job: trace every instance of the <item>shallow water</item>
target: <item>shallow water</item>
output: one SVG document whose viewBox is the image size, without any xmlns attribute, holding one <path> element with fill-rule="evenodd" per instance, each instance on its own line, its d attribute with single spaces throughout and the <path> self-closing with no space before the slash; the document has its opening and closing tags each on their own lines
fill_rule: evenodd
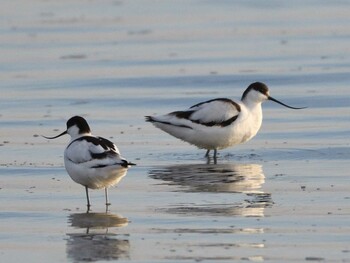
<svg viewBox="0 0 350 263">
<path fill-rule="evenodd" d="M 345 1 L 294 1 L 289 3 L 272 1 L 135 1 L 24 1 L 4 1 L 0 11 L 3 22 L 0 27 L 0 74 L 1 78 L 0 115 L 1 130 L 0 149 L 0 255 L 4 262 L 43 262 L 50 258 L 50 262 L 107 261 L 111 260 L 152 262 L 159 261 L 259 261 L 292 262 L 309 261 L 350 262 L 349 186 L 350 76 L 350 19 L 348 15 L 349 4 Z M 144 122 L 143 115 L 160 114 L 182 109 L 204 100 L 220 97 L 239 98 L 246 87 L 253 81 L 262 81 L 269 85 L 272 96 L 294 106 L 309 106 L 306 110 L 294 111 L 269 102 L 264 103 L 264 122 L 259 134 L 247 144 L 220 151 L 217 165 L 207 163 L 203 151 L 175 139 Z M 64 130 L 66 119 L 76 114 L 87 117 L 94 133 L 113 140 L 127 159 L 136 163 L 117 187 L 109 190 L 111 205 L 109 213 L 105 214 L 104 191 L 91 191 L 92 213 L 86 214 L 84 189 L 70 180 L 63 167 L 63 153 L 68 137 L 47 141 L 39 135 L 55 135 Z"/>
</svg>

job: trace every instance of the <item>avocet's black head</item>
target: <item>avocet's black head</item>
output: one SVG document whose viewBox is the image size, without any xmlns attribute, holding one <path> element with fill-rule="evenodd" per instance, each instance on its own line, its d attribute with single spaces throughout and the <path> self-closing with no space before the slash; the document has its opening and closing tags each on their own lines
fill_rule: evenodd
<svg viewBox="0 0 350 263">
<path fill-rule="evenodd" d="M 267 99 L 269 95 L 269 90 L 266 84 L 265 84 L 261 82 L 255 82 L 251 84 L 250 84 L 246 90 L 244 92 L 241 99 L 242 101 L 248 98 L 248 96 L 252 96 L 249 94 L 254 94 L 253 90 L 254 91 L 258 92 L 258 94 L 261 94 L 266 96 Z M 262 98 L 264 98 L 263 96 Z"/>
<path fill-rule="evenodd" d="M 49 137 L 43 136 L 44 138 L 49 139 L 53 139 L 57 138 L 66 134 L 68 134 L 72 137 L 76 137 L 83 134 L 90 134 L 91 132 L 90 128 L 88 124 L 85 119 L 79 116 L 74 116 L 67 121 L 66 125 L 67 127 L 66 131 L 65 131 L 58 135 L 53 137 Z"/>
<path fill-rule="evenodd" d="M 89 126 L 86 120 L 82 117 L 78 116 L 74 116 L 67 121 L 67 133 L 71 135 L 71 136 L 81 134 L 91 133 L 91 131 Z"/>
<path fill-rule="evenodd" d="M 260 103 L 266 100 L 270 100 L 275 102 L 288 108 L 295 109 L 303 109 L 307 107 L 301 107 L 299 108 L 290 106 L 283 103 L 276 99 L 275 99 L 269 95 L 269 90 L 266 84 L 265 84 L 261 82 L 256 82 L 251 84 L 250 84 L 246 90 L 244 92 L 241 99 L 243 101 L 256 103 Z"/>
</svg>

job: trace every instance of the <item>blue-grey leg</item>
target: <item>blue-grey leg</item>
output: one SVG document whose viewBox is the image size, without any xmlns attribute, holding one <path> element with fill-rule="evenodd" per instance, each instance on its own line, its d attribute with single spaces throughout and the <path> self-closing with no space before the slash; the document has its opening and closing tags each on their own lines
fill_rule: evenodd
<svg viewBox="0 0 350 263">
<path fill-rule="evenodd" d="M 106 186 L 105 190 L 106 202 L 106 210 L 108 210 L 108 206 L 112 204 L 109 202 L 108 201 L 108 189 Z"/>
<path fill-rule="evenodd" d="M 214 154 L 213 158 L 214 160 L 214 164 L 217 164 L 217 149 L 214 149 Z"/>
<path fill-rule="evenodd" d="M 87 212 L 91 211 L 90 210 L 90 205 L 91 207 L 90 203 L 88 191 L 88 187 L 86 186 L 85 186 L 87 201 Z"/>
</svg>

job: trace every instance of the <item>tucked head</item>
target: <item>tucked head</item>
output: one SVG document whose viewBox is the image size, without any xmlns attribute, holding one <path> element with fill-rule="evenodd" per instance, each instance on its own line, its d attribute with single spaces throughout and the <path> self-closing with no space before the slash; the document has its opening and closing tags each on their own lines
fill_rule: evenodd
<svg viewBox="0 0 350 263">
<path fill-rule="evenodd" d="M 78 135 L 89 133 L 91 133 L 90 127 L 85 119 L 79 116 L 74 116 L 67 121 L 67 133 L 73 137 L 77 136 Z"/>
<path fill-rule="evenodd" d="M 65 131 L 58 135 L 53 137 L 49 137 L 43 136 L 45 138 L 49 139 L 53 139 L 57 138 L 66 134 L 68 134 L 72 137 L 76 137 L 83 134 L 90 134 L 91 132 L 90 128 L 88 124 L 85 119 L 79 116 L 74 116 L 68 120 L 66 124 L 67 128 L 66 131 Z"/>
<path fill-rule="evenodd" d="M 250 84 L 243 94 L 241 100 L 244 102 L 262 103 L 263 101 L 270 100 L 275 102 L 288 108 L 295 109 L 303 109 L 307 107 L 296 108 L 298 107 L 292 107 L 283 103 L 276 99 L 275 99 L 269 95 L 269 90 L 266 84 L 265 84 L 261 82 L 256 82 L 251 84 Z"/>
</svg>

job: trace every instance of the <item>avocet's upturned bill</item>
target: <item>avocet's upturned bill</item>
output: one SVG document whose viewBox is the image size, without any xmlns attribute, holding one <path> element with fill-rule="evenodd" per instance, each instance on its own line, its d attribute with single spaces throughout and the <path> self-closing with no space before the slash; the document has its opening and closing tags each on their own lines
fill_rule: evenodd
<svg viewBox="0 0 350 263">
<path fill-rule="evenodd" d="M 64 152 L 64 163 L 67 171 L 73 181 L 84 186 L 86 190 L 88 212 L 90 209 L 90 203 L 88 189 L 98 189 L 105 188 L 106 207 L 111 204 L 108 201 L 108 187 L 116 185 L 126 174 L 128 167 L 135 164 L 129 162 L 122 157 L 116 145 L 110 141 L 101 137 L 93 136 L 89 126 L 85 119 L 79 116 L 74 116 L 67 121 L 67 129 L 62 133 L 54 137 L 43 137 L 47 139 L 54 139 L 66 134 L 70 135 L 71 139 Z"/>
<path fill-rule="evenodd" d="M 216 159 L 217 150 L 222 149 L 246 142 L 255 136 L 261 127 L 262 121 L 262 112 L 261 103 L 267 100 L 273 101 L 291 109 L 304 109 L 304 107 L 298 108 L 289 106 L 277 100 L 270 96 L 268 87 L 264 83 L 256 82 L 250 85 L 244 92 L 240 101 L 235 101 L 225 98 L 219 98 L 199 103 L 183 111 L 176 111 L 165 115 L 157 116 L 146 116 L 146 121 L 153 123 L 153 125 L 175 137 L 203 149 L 207 149 L 206 156 L 208 157 L 210 150 L 214 150 L 214 159 Z"/>
</svg>

